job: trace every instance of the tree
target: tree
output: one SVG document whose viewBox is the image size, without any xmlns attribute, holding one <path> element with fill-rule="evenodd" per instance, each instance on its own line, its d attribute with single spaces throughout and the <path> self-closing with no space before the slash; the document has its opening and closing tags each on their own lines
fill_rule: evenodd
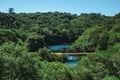
<svg viewBox="0 0 120 80">
<path fill-rule="evenodd" d="M 12 41 L 13 42 L 17 42 L 18 39 L 17 39 L 16 35 L 13 31 L 5 29 L 0 29 L 0 37 L 1 35 L 0 40 L 0 45 L 6 42 Z"/>
<path fill-rule="evenodd" d="M 107 49 L 108 39 L 109 41 L 109 36 L 107 31 L 105 31 L 104 27 L 100 27 L 99 26 L 91 28 L 88 29 L 80 36 L 79 37 L 72 46 L 73 51 L 77 51 L 77 52 L 81 51 L 88 52 L 92 52 L 96 50 L 97 49 L 102 50 L 106 50 Z"/>
<path fill-rule="evenodd" d="M 110 63 L 111 62 L 114 69 L 113 71 L 111 69 L 111 73 L 115 74 L 113 75 L 119 78 L 120 80 L 120 51 L 119 49 L 118 53 L 114 54 L 110 59 Z M 114 70 L 116 72 L 113 72 Z"/>
<path fill-rule="evenodd" d="M 12 14 L 14 13 L 14 8 L 9 8 L 9 13 Z"/>
<path fill-rule="evenodd" d="M 118 25 L 114 25 L 112 29 L 110 30 L 109 35 L 109 45 L 114 45 L 120 42 L 120 26 Z"/>
<path fill-rule="evenodd" d="M 107 61 L 103 58 L 105 57 L 99 54 L 92 54 L 90 55 L 89 55 L 85 57 L 83 57 L 73 69 L 74 69 L 74 73 L 72 73 L 73 79 L 76 80 L 101 80 L 107 76 L 108 74 L 109 76 L 109 71 L 106 67 L 107 65 L 103 62 Z"/>
<path fill-rule="evenodd" d="M 38 51 L 38 55 L 44 59 L 42 60 L 46 60 L 50 61 L 50 58 L 52 54 L 51 55 L 51 51 L 46 48 L 40 48 Z"/>
<path fill-rule="evenodd" d="M 36 53 L 29 53 L 26 47 L 23 45 L 16 44 L 12 42 L 8 42 L 10 43 L 5 43 L 4 45 L 0 46 L 0 61 L 1 65 L 0 63 L 1 69 L 0 68 L 1 73 L 0 71 L 1 76 L 0 74 L 0 79 L 3 80 L 10 79 L 15 80 L 19 79 L 17 80 L 34 80 L 32 79 L 38 80 L 40 79 L 39 70 L 38 70 L 40 67 L 40 62 L 41 58 L 39 56 L 38 57 Z"/>
<path fill-rule="evenodd" d="M 41 80 L 72 80 L 72 77 L 69 72 L 69 68 L 63 64 L 59 62 L 56 63 L 56 62 L 49 63 L 45 62 L 43 62 L 42 67 L 40 69 Z"/>
<path fill-rule="evenodd" d="M 45 45 L 44 38 L 41 36 L 35 35 L 31 35 L 28 39 L 28 41 L 27 39 L 29 51 L 36 52 L 34 51 L 38 51 L 39 48 L 43 48 Z"/>
</svg>

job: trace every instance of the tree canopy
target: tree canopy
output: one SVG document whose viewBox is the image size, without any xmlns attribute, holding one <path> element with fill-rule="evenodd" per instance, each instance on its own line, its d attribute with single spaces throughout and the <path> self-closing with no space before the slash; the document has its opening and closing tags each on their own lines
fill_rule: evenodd
<svg viewBox="0 0 120 80">
<path fill-rule="evenodd" d="M 13 8 L 10 8 L 8 13 L 6 13 L 0 12 L 0 80 L 119 80 L 120 78 L 120 22 L 120 13 L 119 13 L 114 16 L 108 16 L 102 15 L 99 13 L 94 13 L 86 14 L 88 13 L 83 13 L 79 15 L 69 13 L 55 12 L 39 13 L 41 12 L 31 13 L 15 13 Z M 50 51 L 47 47 L 50 45 L 59 44 L 67 44 L 65 43 L 73 45 L 72 46 L 68 51 L 75 52 L 90 52 L 94 54 L 89 54 L 85 56 L 80 57 L 80 59 L 76 65 L 72 67 L 65 64 L 67 60 L 67 55 L 55 55 L 54 52 Z"/>
</svg>

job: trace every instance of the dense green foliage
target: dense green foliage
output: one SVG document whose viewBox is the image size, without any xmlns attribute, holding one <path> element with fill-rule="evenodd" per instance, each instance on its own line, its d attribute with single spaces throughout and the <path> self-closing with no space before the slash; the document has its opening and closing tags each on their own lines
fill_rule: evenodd
<svg viewBox="0 0 120 80">
<path fill-rule="evenodd" d="M 120 78 L 120 13 L 119 13 L 114 16 L 107 16 L 99 14 L 93 13 L 87 14 L 83 13 L 80 15 L 73 14 L 67 13 L 56 12 L 40 13 L 39 12 L 35 13 L 15 13 L 13 8 L 9 8 L 9 13 L 6 13 L 0 12 L 0 80 L 119 80 Z M 93 54 L 90 54 L 85 56 L 81 58 L 77 65 L 76 65 L 72 67 L 64 64 L 65 61 L 67 61 L 67 56 L 65 55 L 55 55 L 53 52 L 46 48 L 48 45 L 59 44 L 63 44 L 66 43 L 73 43 L 71 49 L 67 50 L 69 51 L 76 52 L 93 52 Z"/>
<path fill-rule="evenodd" d="M 37 80 L 76 80 L 108 80 L 106 79 L 119 80 L 120 78 L 120 44 L 109 48 L 105 51 L 97 51 L 96 53 L 88 55 L 82 58 L 76 66 L 71 67 L 59 62 L 47 62 L 51 59 L 49 58 L 53 59 L 55 58 L 49 57 L 52 55 L 51 52 L 45 48 L 41 49 L 40 49 L 38 53 L 28 52 L 28 50 L 26 46 L 25 48 L 25 44 L 20 44 L 22 43 L 17 44 L 10 42 L 8 43 L 3 44 L 5 45 L 0 46 L 0 67 L 0 79 L 3 80 L 25 80 L 27 79 L 28 80 L 32 79 Z M 50 53 L 51 55 L 49 55 Z"/>
<path fill-rule="evenodd" d="M 108 32 L 103 29 L 105 28 L 99 27 L 95 27 L 93 28 L 87 29 L 79 38 L 75 43 L 74 45 L 73 43 L 72 49 L 78 51 L 76 52 L 82 51 L 86 51 L 84 52 L 88 51 L 87 52 L 95 51 L 97 49 L 102 50 L 106 50 L 107 49 L 107 45 L 109 37 Z"/>
<path fill-rule="evenodd" d="M 37 53 L 40 57 L 41 56 L 43 61 L 50 61 L 48 62 L 57 61 L 63 62 L 67 61 L 67 56 L 65 55 L 57 55 L 52 52 L 48 49 L 44 47 L 45 48 L 40 48 Z"/>
<path fill-rule="evenodd" d="M 103 79 L 108 80 L 119 80 L 120 78 L 119 74 L 120 68 L 119 70 L 120 66 L 119 67 L 120 60 L 119 62 L 120 58 L 119 59 L 120 55 L 120 44 L 118 45 L 117 45 L 113 47 L 108 48 L 106 51 L 98 51 L 93 54 L 88 55 L 82 58 L 76 66 L 74 67 L 73 68 L 74 73 L 73 74 L 73 79 L 76 80 L 105 80 Z M 115 77 L 112 77 L 113 76 Z"/>
<path fill-rule="evenodd" d="M 84 13 L 78 16 L 78 15 L 67 13 L 56 12 L 40 13 L 39 12 L 35 13 L 19 13 L 17 14 L 13 12 L 15 10 L 11 9 L 13 10 L 9 10 L 9 13 L 4 13 L 0 12 L 0 28 L 3 29 L 9 29 L 15 34 L 17 38 L 19 38 L 24 41 L 27 40 L 28 42 L 28 47 L 30 50 L 31 51 L 36 51 L 41 47 L 43 47 L 47 45 L 57 44 L 72 43 L 88 28 L 95 27 L 96 25 L 100 26 L 104 26 L 108 29 L 110 29 L 113 24 L 114 20 L 113 17 L 110 17 L 99 14 L 94 13 L 86 14 Z M 33 43 L 30 42 L 32 41 Z M 39 44 L 41 45 L 36 45 Z"/>
<path fill-rule="evenodd" d="M 120 41 L 120 25 L 115 23 L 118 22 L 117 21 L 116 17 L 115 19 L 114 17 L 113 20 L 114 23 L 112 24 L 110 25 L 112 26 L 106 25 L 108 26 L 100 26 L 98 25 L 91 28 L 89 28 L 83 32 L 75 42 L 74 44 L 73 42 L 72 49 L 75 53 L 76 52 L 84 51 L 85 52 L 93 52 L 97 50 L 105 50 L 110 46 L 112 46 L 118 44 Z M 115 20 L 116 20 L 115 22 L 114 20 Z"/>
<path fill-rule="evenodd" d="M 45 56 L 47 57 L 52 55 L 49 54 L 42 56 L 42 55 L 39 51 L 38 53 L 34 53 L 28 52 L 27 46 L 26 48 L 24 45 L 25 44 L 16 44 L 11 42 L 9 43 L 5 43 L 4 45 L 0 46 L 0 68 L 1 66 L 0 71 L 0 80 L 18 80 L 16 79 L 21 80 L 42 80 L 40 79 L 44 80 L 48 79 L 53 80 L 57 80 L 58 77 L 59 79 L 60 80 L 65 80 L 63 79 L 69 80 L 69 74 L 66 73 L 69 73 L 65 71 L 67 71 L 67 67 L 61 63 L 60 62 L 56 62 L 52 63 L 47 62 L 46 63 L 47 59 L 45 59 Z M 50 53 L 47 51 L 43 51 L 45 50 L 43 49 L 39 49 L 44 52 L 41 53 Z M 58 60 L 58 57 L 56 56 L 57 59 L 55 60 Z M 52 61 L 54 59 L 52 58 L 51 58 Z M 51 75 L 51 77 L 48 76 Z M 68 77 L 66 76 L 67 74 L 68 76 Z M 46 48 L 44 49 L 46 50 Z M 50 60 L 50 58 L 48 59 Z M 43 60 L 44 58 L 44 62 Z M 61 58 L 62 60 L 62 57 Z M 66 77 L 63 77 L 64 76 Z"/>
</svg>

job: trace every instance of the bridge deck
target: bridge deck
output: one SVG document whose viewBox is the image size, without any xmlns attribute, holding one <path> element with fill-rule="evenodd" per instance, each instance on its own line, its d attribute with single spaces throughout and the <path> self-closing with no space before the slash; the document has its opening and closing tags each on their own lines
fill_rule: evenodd
<svg viewBox="0 0 120 80">
<path fill-rule="evenodd" d="M 81 53 L 54 53 L 57 55 L 62 55 L 63 54 L 71 56 L 81 56 L 89 54 L 93 54 L 91 53 L 79 52 Z"/>
</svg>

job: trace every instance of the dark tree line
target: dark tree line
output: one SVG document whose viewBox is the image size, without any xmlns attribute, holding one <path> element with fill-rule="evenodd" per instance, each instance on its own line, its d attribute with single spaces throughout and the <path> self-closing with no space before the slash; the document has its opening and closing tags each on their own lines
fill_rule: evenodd
<svg viewBox="0 0 120 80">
<path fill-rule="evenodd" d="M 0 28 L 3 29 L 10 29 L 17 37 L 18 38 L 22 40 L 30 42 L 29 39 L 30 41 L 29 37 L 33 36 L 33 34 L 34 34 L 43 39 L 45 44 L 48 45 L 57 44 L 72 43 L 76 40 L 78 39 L 78 38 L 86 29 L 91 28 L 97 26 L 105 26 L 107 30 L 108 29 L 111 29 L 113 25 L 115 22 L 118 23 L 116 20 L 116 16 L 120 15 L 119 14 L 114 17 L 110 17 L 108 16 L 102 15 L 99 13 L 91 13 L 89 14 L 83 13 L 79 15 L 67 13 L 58 12 L 54 12 L 42 13 L 38 12 L 34 13 L 15 13 L 13 8 L 10 8 L 9 11 L 9 13 L 6 13 L 0 12 Z M 40 42 L 42 46 L 46 46 L 44 44 Z M 36 36 L 35 37 L 32 38 L 35 38 Z M 30 44 L 32 44 L 31 42 Z M 38 48 L 40 48 L 39 46 Z M 35 51 L 34 49 L 33 51 Z"/>
</svg>

